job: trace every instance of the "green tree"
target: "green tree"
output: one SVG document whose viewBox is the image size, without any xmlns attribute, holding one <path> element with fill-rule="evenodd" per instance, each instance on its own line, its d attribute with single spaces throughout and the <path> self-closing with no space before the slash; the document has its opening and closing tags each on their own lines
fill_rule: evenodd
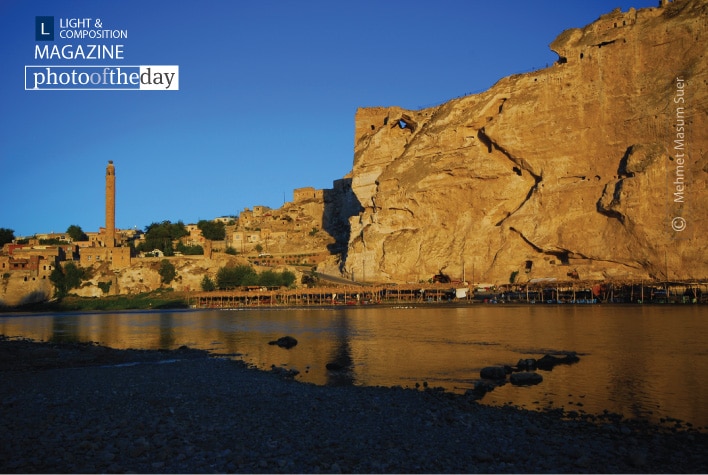
<svg viewBox="0 0 708 475">
<path fill-rule="evenodd" d="M 240 272 L 240 277 L 241 285 L 246 286 L 253 286 L 258 285 L 258 274 L 253 268 L 249 266 L 244 265 L 236 267 Z"/>
<path fill-rule="evenodd" d="M 197 224 L 197 226 L 201 231 L 204 238 L 214 241 L 224 240 L 226 235 L 225 232 L 225 224 L 220 221 L 216 221 L 200 220 Z"/>
<path fill-rule="evenodd" d="M 270 270 L 267 270 L 259 274 L 259 285 L 267 287 L 289 287 L 295 282 L 296 278 L 295 274 L 289 271 L 278 272 Z"/>
<path fill-rule="evenodd" d="M 173 241 L 188 235 L 186 228 L 182 222 L 172 223 L 169 221 L 164 221 L 161 223 L 153 223 L 146 227 L 145 240 L 138 245 L 137 251 L 142 252 L 149 252 L 158 249 L 168 256 L 174 255 Z"/>
<path fill-rule="evenodd" d="M 60 299 L 66 296 L 68 290 L 66 286 L 65 280 L 65 276 L 62 267 L 58 264 L 53 270 L 50 275 L 50 280 L 55 288 L 55 297 Z"/>
<path fill-rule="evenodd" d="M 176 276 L 176 270 L 174 265 L 167 259 L 162 259 L 158 272 L 161 277 L 161 282 L 168 285 L 173 281 Z"/>
<path fill-rule="evenodd" d="M 216 290 L 216 285 L 214 282 L 209 276 L 205 275 L 201 282 L 201 287 L 203 291 L 212 291 Z"/>
<path fill-rule="evenodd" d="M 72 241 L 88 241 L 89 239 L 87 235 L 83 231 L 81 227 L 77 225 L 70 225 L 67 229 L 66 233 L 71 237 Z"/>
<path fill-rule="evenodd" d="M 315 286 L 319 283 L 319 279 L 316 272 L 314 267 L 312 267 L 309 274 L 303 274 L 302 278 L 301 279 L 301 283 L 304 284 L 309 287 Z"/>
<path fill-rule="evenodd" d="M 281 273 L 281 285 L 285 287 L 290 287 L 296 280 L 296 276 L 293 272 L 286 270 Z"/>
<path fill-rule="evenodd" d="M 259 282 L 258 275 L 252 267 L 247 265 L 241 265 L 234 267 L 221 267 L 217 273 L 217 278 L 216 285 L 221 290 L 230 289 L 242 286 L 258 285 Z"/>
<path fill-rule="evenodd" d="M 166 243 L 163 249 L 163 252 L 166 257 L 174 256 L 174 249 L 171 239 L 170 241 L 166 241 Z"/>
<path fill-rule="evenodd" d="M 87 276 L 86 270 L 78 267 L 72 262 L 68 262 L 64 266 L 58 265 L 56 266 L 50 275 L 50 281 L 55 285 L 55 294 L 57 298 L 62 298 L 68 295 L 69 291 L 74 288 L 78 288 Z"/>
<path fill-rule="evenodd" d="M 5 228 L 0 228 L 0 247 L 4 246 L 4 244 L 13 242 L 14 238 L 15 240 L 14 230 Z"/>
<path fill-rule="evenodd" d="M 178 242 L 176 249 L 177 252 L 180 252 L 185 255 L 203 255 L 204 253 L 203 247 L 199 245 L 193 245 L 189 246 L 185 245 L 181 242 Z"/>
<path fill-rule="evenodd" d="M 222 267 L 217 271 L 216 282 L 217 289 L 224 290 L 237 287 L 239 284 L 233 271 L 233 268 Z"/>
<path fill-rule="evenodd" d="M 86 276 L 86 270 L 77 266 L 73 262 L 68 262 L 64 267 L 65 278 L 68 289 L 78 288 L 81 285 L 82 281 Z"/>
<path fill-rule="evenodd" d="M 270 270 L 266 270 L 259 275 L 259 285 L 267 287 L 279 287 L 281 284 L 281 276 L 274 271 Z"/>
</svg>

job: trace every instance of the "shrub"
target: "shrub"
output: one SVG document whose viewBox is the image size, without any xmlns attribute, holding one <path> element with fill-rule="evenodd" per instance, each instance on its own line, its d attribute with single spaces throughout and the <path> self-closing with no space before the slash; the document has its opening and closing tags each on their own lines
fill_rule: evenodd
<svg viewBox="0 0 708 475">
<path fill-rule="evenodd" d="M 252 267 L 245 265 L 241 265 L 234 267 L 222 267 L 217 273 L 217 279 L 216 284 L 218 288 L 222 290 L 234 288 L 241 286 L 254 285 L 258 285 L 258 275 Z"/>
<path fill-rule="evenodd" d="M 57 298 L 62 298 L 66 296 L 71 289 L 80 287 L 83 279 L 88 275 L 85 269 L 77 267 L 72 261 L 63 266 L 59 265 L 56 266 L 50 275 L 50 280 L 54 285 Z"/>
<path fill-rule="evenodd" d="M 176 276 L 176 270 L 174 265 L 166 259 L 163 259 L 161 262 L 160 267 L 158 271 L 161 277 L 161 282 L 165 284 L 169 284 L 173 281 Z"/>
<path fill-rule="evenodd" d="M 201 282 L 201 287 L 203 291 L 212 291 L 216 290 L 216 285 L 214 282 L 209 276 L 205 275 Z"/>
<path fill-rule="evenodd" d="M 180 242 L 176 245 L 176 252 L 180 252 L 184 255 L 203 255 L 204 253 L 203 247 L 199 245 L 186 245 Z"/>
</svg>

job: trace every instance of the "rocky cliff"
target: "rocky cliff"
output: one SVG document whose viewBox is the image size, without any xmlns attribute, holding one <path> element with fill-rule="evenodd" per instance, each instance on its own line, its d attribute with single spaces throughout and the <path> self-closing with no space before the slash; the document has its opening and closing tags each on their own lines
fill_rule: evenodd
<svg viewBox="0 0 708 475">
<path fill-rule="evenodd" d="M 413 111 L 394 107 L 359 109 L 355 119 L 355 152 L 351 187 L 364 211 L 350 219 L 351 230 L 344 271 L 358 279 L 399 282 L 427 280 L 441 269 L 454 278 L 507 284 L 514 272 L 518 283 L 535 278 L 582 279 L 687 279 L 708 277 L 707 231 L 708 125 L 708 0 L 678 0 L 660 8 L 611 12 L 582 29 L 566 30 L 549 46 L 560 57 L 554 66 L 535 72 L 503 78 L 486 92 L 456 99 L 435 108 Z"/>
</svg>

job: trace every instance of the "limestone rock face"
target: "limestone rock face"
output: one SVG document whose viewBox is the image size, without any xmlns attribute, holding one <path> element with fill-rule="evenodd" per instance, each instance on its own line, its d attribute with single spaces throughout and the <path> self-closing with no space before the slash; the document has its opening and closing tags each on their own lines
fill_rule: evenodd
<svg viewBox="0 0 708 475">
<path fill-rule="evenodd" d="M 457 99 L 434 108 L 412 111 L 395 107 L 358 109 L 355 120 L 355 152 L 351 187 L 364 211 L 350 218 L 351 229 L 344 271 L 358 279 L 398 282 L 428 280 L 441 269 L 452 277 L 481 282 L 508 283 L 513 272 L 518 272 L 517 283 L 535 278 L 626 279 L 684 279 L 708 277 L 707 231 L 708 125 L 708 0 L 678 0 L 663 7 L 609 13 L 585 28 L 565 31 L 550 45 L 560 59 L 550 68 L 502 79 L 486 92 Z"/>
<path fill-rule="evenodd" d="M 15 278 L 8 276 L 3 276 L 0 280 L 0 308 L 6 306 L 14 306 L 31 304 L 48 300 L 54 293 L 54 287 L 48 279 L 39 279 L 22 276 Z"/>
</svg>

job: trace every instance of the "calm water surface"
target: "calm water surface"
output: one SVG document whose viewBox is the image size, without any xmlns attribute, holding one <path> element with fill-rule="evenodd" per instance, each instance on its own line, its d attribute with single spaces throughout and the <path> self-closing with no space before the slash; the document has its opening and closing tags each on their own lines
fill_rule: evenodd
<svg viewBox="0 0 708 475">
<path fill-rule="evenodd" d="M 708 427 L 708 378 L 703 374 L 708 366 L 708 309 L 701 306 L 545 306 L 508 306 L 477 305 L 461 307 L 425 307 L 409 308 L 367 307 L 319 309 L 219 310 L 60 314 L 8 315 L 0 317 L 0 334 L 56 341 L 95 341 L 114 348 L 172 349 L 183 345 L 231 355 L 265 369 L 275 365 L 300 370 L 297 379 L 318 384 L 346 384 L 414 387 L 418 383 L 444 387 L 447 391 L 462 392 L 472 387 L 482 367 L 497 364 L 515 364 L 521 358 L 537 358 L 548 352 L 576 351 L 581 359 L 579 363 L 541 372 L 545 380 L 536 387 L 515 387 L 508 384 L 487 394 L 481 402 L 493 405 L 512 404 L 535 408 L 558 408 L 599 414 L 604 410 L 652 420 L 669 417 L 692 423 L 695 427 Z M 298 339 L 298 345 L 289 350 L 266 344 L 286 334 Z M 328 362 L 351 368 L 347 371 L 327 371 Z"/>
</svg>

